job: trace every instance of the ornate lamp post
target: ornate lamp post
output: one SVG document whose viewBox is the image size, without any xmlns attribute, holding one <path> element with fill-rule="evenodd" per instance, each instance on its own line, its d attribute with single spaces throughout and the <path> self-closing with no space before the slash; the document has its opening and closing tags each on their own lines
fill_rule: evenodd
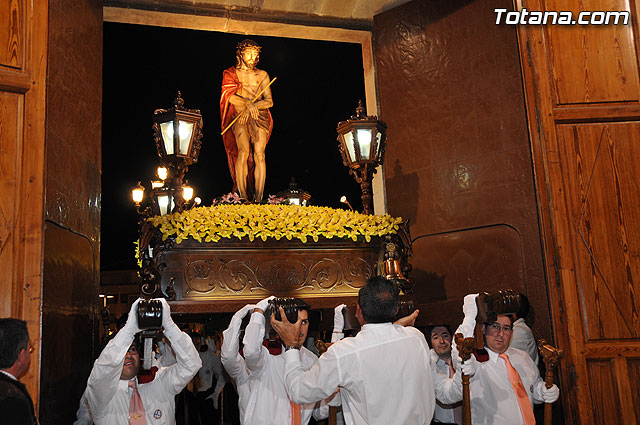
<svg viewBox="0 0 640 425">
<path fill-rule="evenodd" d="M 164 164 L 168 164 L 168 171 L 165 183 L 166 190 L 173 201 L 166 204 L 172 208 L 169 212 L 176 211 L 182 211 L 186 200 L 183 196 L 183 179 L 190 165 L 197 162 L 201 144 L 203 120 L 199 110 L 183 108 L 184 102 L 179 91 L 174 101 L 174 106 L 169 109 L 155 109 L 153 119 L 153 125 L 154 137 L 158 154 Z"/>
<path fill-rule="evenodd" d="M 372 214 L 372 206 L 371 181 L 378 165 L 383 163 L 386 141 L 386 124 L 375 116 L 366 116 L 361 100 L 356 110 L 356 116 L 352 116 L 349 120 L 340 122 L 337 127 L 339 148 L 345 166 L 349 167 L 349 172 L 361 186 L 362 194 L 362 200 L 365 214 Z"/>
</svg>

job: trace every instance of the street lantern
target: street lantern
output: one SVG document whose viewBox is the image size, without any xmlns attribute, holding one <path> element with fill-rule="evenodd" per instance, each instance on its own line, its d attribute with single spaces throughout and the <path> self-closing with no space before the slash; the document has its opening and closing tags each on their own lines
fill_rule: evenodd
<svg viewBox="0 0 640 425">
<path fill-rule="evenodd" d="M 372 214 L 371 181 L 378 165 L 383 163 L 386 144 L 386 124 L 375 116 L 366 116 L 362 101 L 359 101 L 356 116 L 352 116 L 349 120 L 340 122 L 337 127 L 339 148 L 345 166 L 349 167 L 349 173 L 353 175 L 357 182 L 361 185 L 364 214 Z"/>
<path fill-rule="evenodd" d="M 182 188 L 183 192 L 183 199 L 187 202 L 191 200 L 193 198 L 194 190 L 188 183 L 188 181 L 185 181 L 185 183 Z"/>
<path fill-rule="evenodd" d="M 172 163 L 180 162 L 184 165 L 190 165 L 197 162 L 201 145 L 202 129 L 203 121 L 199 110 L 193 110 L 184 108 L 184 102 L 179 91 L 174 101 L 174 106 L 169 109 L 157 109 L 154 111 L 153 122 L 154 137 L 158 153 L 163 162 Z"/>
<path fill-rule="evenodd" d="M 164 166 L 159 166 L 156 171 L 156 173 L 159 179 L 164 182 L 168 177 L 168 169 Z"/>
<path fill-rule="evenodd" d="M 292 205 L 306 206 L 311 197 L 310 193 L 298 188 L 295 178 L 292 177 L 289 185 L 289 189 L 279 192 L 276 196 L 286 199 L 289 204 Z"/>
<path fill-rule="evenodd" d="M 132 189 L 132 199 L 136 206 L 140 206 L 144 196 L 144 192 L 145 190 L 144 186 L 142 186 L 140 181 L 138 181 L 137 186 Z"/>
</svg>

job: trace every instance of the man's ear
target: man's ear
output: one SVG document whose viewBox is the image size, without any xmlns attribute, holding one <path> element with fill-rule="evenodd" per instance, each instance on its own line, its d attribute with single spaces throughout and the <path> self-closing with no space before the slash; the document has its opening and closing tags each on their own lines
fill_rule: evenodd
<svg viewBox="0 0 640 425">
<path fill-rule="evenodd" d="M 18 365 L 22 368 L 26 369 L 25 366 L 29 364 L 29 355 L 28 348 L 21 349 L 16 360 L 13 365 Z"/>
<path fill-rule="evenodd" d="M 363 316 L 361 308 L 359 304 L 357 304 L 356 307 L 356 311 L 355 315 L 358 320 L 360 324 L 360 325 L 364 325 L 366 323 Z"/>
</svg>

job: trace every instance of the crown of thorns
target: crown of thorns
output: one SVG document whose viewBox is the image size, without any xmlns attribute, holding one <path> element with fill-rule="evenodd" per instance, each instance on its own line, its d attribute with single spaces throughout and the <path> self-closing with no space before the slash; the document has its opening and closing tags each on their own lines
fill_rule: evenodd
<svg viewBox="0 0 640 425">
<path fill-rule="evenodd" d="M 249 39 L 245 39 L 237 44 L 236 53 L 237 55 L 241 55 L 244 50 L 248 48 L 256 49 L 259 53 L 261 49 L 261 45 L 260 47 L 254 40 Z"/>
</svg>

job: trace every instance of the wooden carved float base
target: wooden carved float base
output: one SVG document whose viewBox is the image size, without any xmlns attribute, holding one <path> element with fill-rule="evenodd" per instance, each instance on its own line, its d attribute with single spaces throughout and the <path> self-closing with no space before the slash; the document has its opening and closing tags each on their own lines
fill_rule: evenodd
<svg viewBox="0 0 640 425">
<path fill-rule="evenodd" d="M 227 240 L 215 243 L 203 243 L 187 240 L 179 244 L 166 244 L 156 260 L 161 269 L 161 288 L 166 295 L 175 292 L 175 298 L 172 302 L 172 312 L 181 313 L 228 312 L 237 310 L 246 303 L 259 300 L 269 295 L 299 297 L 305 299 L 314 308 L 333 308 L 340 299 L 354 305 L 358 291 L 370 277 L 378 274 L 378 267 L 384 255 L 384 238 L 375 238 L 369 243 L 338 239 L 324 239 L 317 242 L 303 243 L 299 241 L 275 240 L 246 242 Z"/>
</svg>

